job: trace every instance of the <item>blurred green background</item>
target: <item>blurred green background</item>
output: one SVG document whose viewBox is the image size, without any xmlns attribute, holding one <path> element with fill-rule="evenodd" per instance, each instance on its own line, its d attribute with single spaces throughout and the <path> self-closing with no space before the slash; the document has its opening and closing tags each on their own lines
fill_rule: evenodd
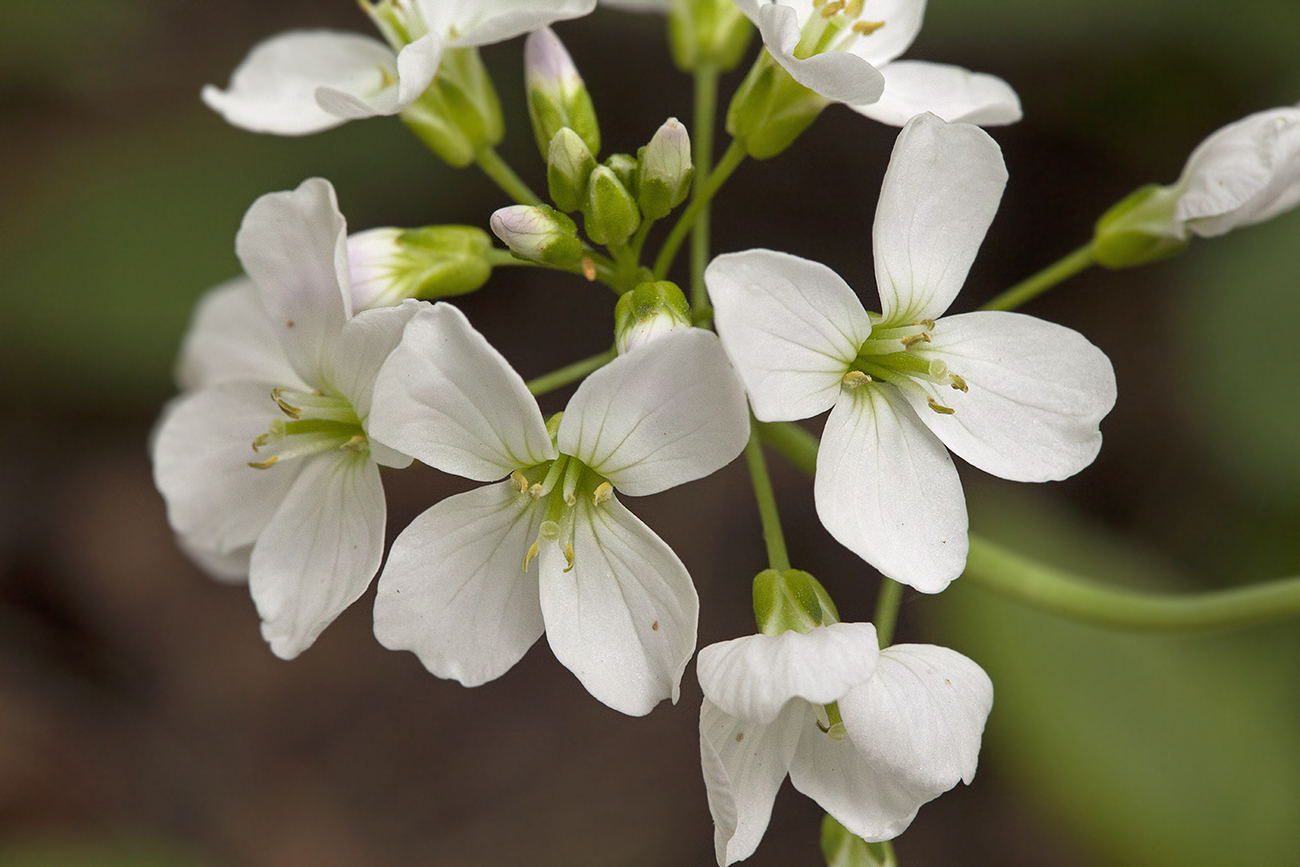
<svg viewBox="0 0 1300 867">
<path fill-rule="evenodd" d="M 369 29 L 353 2 L 56 0 L 0 4 L 0 394 L 7 459 L 0 463 L 0 865 L 712 864 L 711 831 L 694 749 L 699 692 L 689 672 L 680 705 L 631 721 L 595 705 L 541 646 L 500 682 L 472 691 L 428 677 L 411 656 L 384 653 L 370 637 L 367 596 L 292 665 L 266 652 L 245 591 L 209 583 L 175 551 L 149 473 L 144 441 L 160 406 L 172 394 L 171 365 L 196 297 L 238 271 L 232 238 L 254 198 L 318 174 L 333 180 L 350 227 L 485 221 L 502 199 L 480 175 L 443 168 L 392 118 L 298 139 L 258 136 L 230 128 L 197 101 L 203 83 L 222 84 L 253 43 L 288 28 Z M 929 805 L 897 846 L 903 865 L 1294 865 L 1300 863 L 1300 631 L 1294 623 L 1240 633 L 1155 638 L 1082 627 L 1023 609 L 958 582 L 940 598 L 907 597 L 899 638 L 951 644 L 987 668 L 998 693 L 976 782 Z M 1121 391 L 1098 463 L 1068 482 L 1030 488 L 962 469 L 975 529 L 1042 558 L 1111 582 L 1179 591 L 1246 583 L 1300 571 L 1300 406 L 1292 397 L 1300 346 L 1300 213 L 1191 247 L 1180 259 L 1132 272 L 1087 272 L 1027 308 L 1082 331 L 1113 358 Z M 1087 240 L 1095 217 L 1139 184 L 1174 181 L 1188 152 L 1215 128 L 1254 111 L 1300 100 L 1300 4 L 1287 0 L 1217 4 L 1161 0 L 934 0 L 911 56 L 1001 74 L 1021 93 L 1026 120 L 996 131 L 1011 177 L 1002 208 L 957 308 L 969 309 Z M 717 202 L 715 250 L 768 246 L 827 262 L 872 301 L 869 235 L 874 202 L 895 132 L 834 107 L 785 155 L 742 168 Z M 748 578 L 764 565 L 745 475 L 735 467 L 697 485 L 632 505 L 682 555 L 701 589 L 701 644 L 748 632 Z M 588 78 L 609 148 L 634 152 L 668 115 L 690 118 L 689 81 L 670 67 L 660 20 L 604 10 L 556 28 Z M 508 270 L 461 304 L 527 377 L 605 348 L 612 300 L 565 279 Z M 876 577 L 819 530 L 806 480 L 774 461 L 795 562 L 823 578 L 848 618 L 869 618 Z M 501 152 L 538 188 L 543 177 L 521 108 L 519 41 L 486 49 L 511 128 Z M 818 813 L 787 789 L 753 864 L 816 863 Z M 458 481 L 416 470 L 388 476 L 391 534 Z"/>
</svg>

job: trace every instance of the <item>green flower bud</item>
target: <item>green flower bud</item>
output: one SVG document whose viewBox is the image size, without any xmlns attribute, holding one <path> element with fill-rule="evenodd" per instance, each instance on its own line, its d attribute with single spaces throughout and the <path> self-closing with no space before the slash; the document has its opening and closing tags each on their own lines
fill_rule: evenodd
<svg viewBox="0 0 1300 867">
<path fill-rule="evenodd" d="M 829 103 L 827 99 L 798 83 L 764 50 L 735 94 L 729 107 L 727 118 L 727 130 L 733 137 L 742 140 L 748 155 L 756 159 L 766 159 L 781 153 L 809 126 Z"/>
<path fill-rule="evenodd" d="M 675 63 L 683 71 L 692 72 L 701 66 L 712 66 L 721 71 L 727 71 L 736 67 L 743 57 L 753 32 L 752 25 L 732 0 L 672 0 L 669 13 L 669 41 Z"/>
<path fill-rule="evenodd" d="M 574 221 L 567 216 L 546 205 L 533 206 L 517 205 L 499 209 L 489 218 L 492 232 L 505 243 L 515 255 L 528 260 L 566 269 L 577 269 L 584 254 Z"/>
<path fill-rule="evenodd" d="M 756 621 L 760 632 L 769 635 L 779 635 L 791 629 L 804 634 L 816 627 L 840 622 L 836 607 L 820 583 L 809 573 L 792 569 L 780 572 L 771 568 L 758 574 L 753 581 L 753 602 Z"/>
<path fill-rule="evenodd" d="M 612 170 L 627 190 L 635 192 L 638 160 L 629 155 L 621 154 L 611 154 L 603 163 Z"/>
<path fill-rule="evenodd" d="M 348 236 L 347 243 L 354 311 L 393 306 L 408 298 L 433 299 L 468 293 L 484 285 L 492 270 L 485 256 L 492 247 L 491 238 L 481 229 L 470 226 L 446 225 L 407 230 L 395 228 L 378 228 Z"/>
<path fill-rule="evenodd" d="M 596 243 L 605 245 L 622 244 L 640 226 L 640 213 L 631 195 L 612 169 L 606 166 L 597 166 L 592 172 L 588 181 L 587 200 L 582 209 L 586 232 L 589 238 Z"/>
<path fill-rule="evenodd" d="M 500 142 L 504 134 L 504 126 L 498 97 L 476 48 L 448 49 L 444 54 L 437 75 L 433 82 L 419 98 L 400 113 L 402 120 L 438 156 L 453 167 L 464 167 L 474 162 L 479 152 Z"/>
<path fill-rule="evenodd" d="M 568 127 L 578 134 L 592 154 L 598 154 L 600 149 L 600 133 L 592 101 L 583 81 L 562 43 L 550 28 L 542 28 L 529 34 L 525 44 L 524 62 L 528 109 L 533 128 L 543 159 L 548 159 L 551 140 L 561 128 Z"/>
<path fill-rule="evenodd" d="M 637 167 L 637 198 L 643 215 L 649 219 L 660 219 L 684 201 L 689 191 L 694 174 L 690 140 L 685 127 L 674 118 L 670 118 L 657 131 L 648 145 L 641 150 Z"/>
<path fill-rule="evenodd" d="M 579 210 L 585 202 L 589 177 L 597 162 L 579 135 L 568 127 L 562 127 L 551 140 L 547 162 L 547 174 L 549 194 L 556 207 L 565 212 L 574 212 Z"/>
<path fill-rule="evenodd" d="M 1121 268 L 1145 264 L 1178 254 L 1188 246 L 1186 238 L 1180 236 L 1175 220 L 1175 209 L 1181 192 L 1172 188 L 1151 184 L 1138 189 L 1107 211 L 1096 224 L 1091 250 L 1094 261 L 1109 268 Z"/>
<path fill-rule="evenodd" d="M 615 340 L 618 353 L 625 354 L 679 328 L 688 328 L 692 325 L 689 305 L 681 289 L 673 283 L 666 281 L 642 283 L 620 297 L 615 309 Z"/>
</svg>

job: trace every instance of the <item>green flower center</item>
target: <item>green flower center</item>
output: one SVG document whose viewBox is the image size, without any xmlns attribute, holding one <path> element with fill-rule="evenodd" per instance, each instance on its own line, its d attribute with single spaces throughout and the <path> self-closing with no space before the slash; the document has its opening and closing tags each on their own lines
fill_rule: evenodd
<svg viewBox="0 0 1300 867">
<path fill-rule="evenodd" d="M 903 390 L 924 395 L 931 409 L 942 414 L 952 414 L 954 409 L 939 402 L 922 387 L 921 383 L 944 385 L 963 393 L 969 390 L 966 381 L 959 375 L 950 371 L 945 361 L 935 356 L 927 349 L 937 325 L 934 320 L 927 319 L 906 325 L 876 323 L 869 339 L 864 342 L 843 379 L 844 388 L 853 389 L 875 382 L 889 383 Z"/>
<path fill-rule="evenodd" d="M 349 401 L 342 397 L 326 395 L 321 392 L 300 392 L 282 388 L 272 389 L 271 396 L 279 409 L 289 420 L 273 419 L 267 432 L 252 441 L 252 451 L 265 456 L 262 460 L 248 462 L 249 466 L 259 469 L 269 469 L 282 461 L 340 449 L 363 453 L 369 453 L 369 445 L 360 421 Z"/>
<path fill-rule="evenodd" d="M 846 51 L 859 38 L 870 35 L 886 25 L 885 21 L 861 20 L 866 0 L 813 0 L 814 13 L 802 29 L 801 38 L 793 53 L 797 59 L 806 59 L 814 55 L 831 51 Z"/>
<path fill-rule="evenodd" d="M 537 539 L 525 554 L 523 566 L 525 570 L 537 555 L 543 542 L 553 543 L 560 547 L 567 560 L 566 573 L 574 567 L 575 559 L 573 544 L 575 525 L 575 507 L 581 498 L 587 498 L 597 507 L 608 501 L 613 494 L 613 487 L 608 481 L 576 458 L 561 454 L 557 459 L 511 473 L 511 483 L 520 494 L 536 501 L 546 498 L 545 517 L 540 526 Z"/>
</svg>

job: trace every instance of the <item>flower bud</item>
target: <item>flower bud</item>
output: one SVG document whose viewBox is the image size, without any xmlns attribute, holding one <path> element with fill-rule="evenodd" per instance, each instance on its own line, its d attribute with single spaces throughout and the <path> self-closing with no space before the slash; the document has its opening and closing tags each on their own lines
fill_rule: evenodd
<svg viewBox="0 0 1300 867">
<path fill-rule="evenodd" d="M 379 228 L 353 234 L 347 240 L 354 311 L 399 305 L 406 298 L 433 299 L 468 293 L 480 287 L 490 277 L 491 267 L 485 256 L 493 245 L 487 233 L 477 227 L 449 225 L 406 230 L 395 228 Z"/>
<path fill-rule="evenodd" d="M 525 259 L 566 269 L 577 268 L 584 253 L 574 221 L 565 215 L 546 205 L 533 206 L 517 205 L 498 209 L 489 220 L 494 234 L 506 244 L 515 255 Z"/>
<path fill-rule="evenodd" d="M 755 576 L 753 584 L 753 602 L 756 621 L 760 632 L 769 635 L 779 635 L 790 630 L 806 633 L 817 627 L 840 622 L 836 607 L 820 583 L 809 573 L 792 569 L 782 572 L 769 568 Z"/>
<path fill-rule="evenodd" d="M 593 170 L 588 181 L 587 200 L 582 210 L 584 216 L 586 233 L 593 242 L 604 245 L 621 244 L 640 226 L 640 214 L 634 199 L 612 169 L 602 165 Z"/>
<path fill-rule="evenodd" d="M 571 128 L 563 127 L 551 138 L 547 163 L 548 193 L 558 209 L 565 212 L 574 212 L 579 210 L 585 202 L 589 177 L 596 164 L 594 157 L 581 138 Z"/>
<path fill-rule="evenodd" d="M 674 118 L 669 118 L 659 129 L 639 154 L 636 189 L 638 201 L 643 215 L 649 219 L 660 219 L 684 201 L 689 191 L 694 172 L 691 155 L 690 139 L 685 127 Z"/>
<path fill-rule="evenodd" d="M 751 24 L 733 0 L 671 0 L 669 15 L 669 41 L 675 63 L 682 71 L 691 72 L 702 66 L 712 66 L 721 71 L 733 70 L 742 58 L 753 32 Z"/>
<path fill-rule="evenodd" d="M 1091 250 L 1094 261 L 1109 268 L 1129 267 L 1156 261 L 1182 252 L 1188 245 L 1186 237 L 1180 237 L 1174 216 L 1179 197 L 1175 190 L 1153 184 L 1138 189 L 1107 211 L 1096 224 Z"/>
<path fill-rule="evenodd" d="M 419 98 L 400 113 L 402 120 L 438 156 L 454 168 L 471 165 L 481 151 L 500 142 L 504 134 L 504 126 L 498 97 L 476 48 L 460 48 L 445 51 L 437 75 L 433 82 Z"/>
<path fill-rule="evenodd" d="M 637 176 L 637 159 L 627 154 L 617 153 L 611 155 L 604 161 L 604 165 L 611 169 L 626 189 L 635 194 L 635 187 Z"/>
<path fill-rule="evenodd" d="M 543 28 L 529 33 L 525 45 L 525 81 L 529 114 L 542 157 L 548 159 L 551 140 L 561 128 L 568 127 L 578 134 L 592 154 L 598 154 L 600 149 L 600 133 L 592 101 L 583 81 L 564 46 L 550 28 Z"/>
<path fill-rule="evenodd" d="M 727 114 L 727 132 L 744 143 L 747 154 L 755 159 L 766 159 L 781 153 L 811 124 L 830 101 L 796 81 L 764 51 L 732 98 Z"/>
<path fill-rule="evenodd" d="M 615 309 L 615 340 L 618 353 L 624 354 L 680 328 L 688 328 L 692 325 L 689 306 L 680 288 L 668 281 L 642 283 L 620 297 Z"/>
</svg>

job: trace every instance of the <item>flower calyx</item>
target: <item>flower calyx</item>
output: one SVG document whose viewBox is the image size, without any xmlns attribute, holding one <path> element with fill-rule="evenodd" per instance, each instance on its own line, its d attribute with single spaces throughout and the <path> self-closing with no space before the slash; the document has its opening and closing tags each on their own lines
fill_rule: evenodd
<svg viewBox="0 0 1300 867">
<path fill-rule="evenodd" d="M 680 328 L 688 328 L 692 326 L 689 305 L 682 290 L 671 281 L 642 282 L 621 296 L 615 308 L 615 342 L 618 353 L 622 355 Z"/>
<path fill-rule="evenodd" d="M 1142 265 L 1176 255 L 1186 249 L 1188 242 L 1186 230 L 1181 230 L 1174 215 L 1182 191 L 1151 183 L 1136 190 L 1108 210 L 1097 222 L 1091 247 L 1092 258 L 1099 264 L 1112 269 Z"/>
<path fill-rule="evenodd" d="M 822 585 L 809 573 L 794 569 L 781 570 L 767 569 L 755 576 L 753 583 L 753 603 L 757 627 L 762 634 L 777 636 L 791 630 L 805 634 L 817 627 L 840 622 L 837 608 Z"/>
<path fill-rule="evenodd" d="M 399 113 L 403 122 L 440 158 L 453 167 L 462 168 L 474 162 L 479 153 L 498 144 L 504 136 L 504 123 L 498 96 L 477 49 L 476 47 L 447 49 L 443 54 L 436 78 L 420 97 Z"/>
<path fill-rule="evenodd" d="M 669 42 L 674 62 L 683 72 L 692 72 L 702 67 L 713 67 L 722 73 L 738 66 L 754 32 L 752 25 L 732 0 L 672 0 L 669 10 Z"/>
<path fill-rule="evenodd" d="M 354 311 L 399 305 L 406 298 L 432 300 L 471 292 L 482 286 L 490 276 L 492 267 L 486 256 L 492 247 L 490 236 L 477 226 L 443 225 L 409 229 L 383 227 L 357 233 L 348 237 L 348 250 Z"/>
</svg>

